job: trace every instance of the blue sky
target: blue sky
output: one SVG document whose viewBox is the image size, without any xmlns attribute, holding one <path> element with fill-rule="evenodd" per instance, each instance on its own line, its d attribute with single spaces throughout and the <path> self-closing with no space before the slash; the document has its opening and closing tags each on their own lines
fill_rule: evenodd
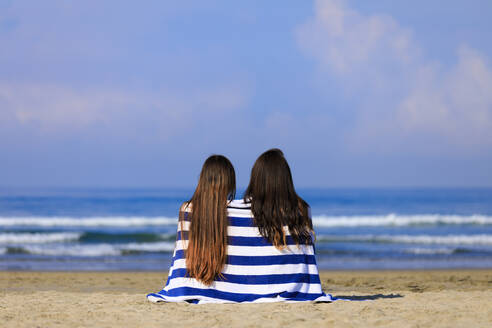
<svg viewBox="0 0 492 328">
<path fill-rule="evenodd" d="M 266 149 L 277 146 L 283 149 L 291 165 L 296 185 L 301 187 L 492 186 L 492 2 L 488 1 L 281 1 L 147 1 L 143 3 L 124 1 L 0 1 L 0 186 L 189 187 L 194 185 L 204 159 L 213 152 L 227 155 L 236 167 L 239 185 L 247 184 L 250 169 L 257 156 Z"/>
</svg>

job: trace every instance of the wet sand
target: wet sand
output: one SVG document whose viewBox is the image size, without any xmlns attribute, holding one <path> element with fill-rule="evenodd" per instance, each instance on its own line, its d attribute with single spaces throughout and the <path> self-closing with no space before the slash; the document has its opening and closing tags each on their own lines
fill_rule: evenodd
<svg viewBox="0 0 492 328">
<path fill-rule="evenodd" d="M 166 273 L 145 272 L 0 272 L 0 327 L 9 327 L 467 327 L 492 327 L 492 270 L 444 270 L 437 271 L 325 271 L 320 274 L 324 290 L 334 296 L 356 300 L 352 302 L 341 301 L 325 304 L 318 304 L 310 302 L 289 304 L 281 303 L 257 304 L 215 304 L 197 305 L 164 303 L 154 304 L 147 301 L 145 295 L 150 292 L 157 292 L 164 286 Z"/>
</svg>

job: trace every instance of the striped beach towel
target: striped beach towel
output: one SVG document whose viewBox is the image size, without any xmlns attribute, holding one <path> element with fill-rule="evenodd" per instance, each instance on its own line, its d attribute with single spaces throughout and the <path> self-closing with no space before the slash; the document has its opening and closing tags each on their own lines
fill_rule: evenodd
<svg viewBox="0 0 492 328">
<path fill-rule="evenodd" d="M 188 213 L 184 212 L 184 225 L 178 224 L 177 240 L 167 281 L 165 286 L 160 292 L 148 294 L 147 299 L 152 302 L 226 303 L 247 302 L 275 302 L 284 301 L 289 302 L 306 301 L 329 302 L 333 301 L 332 296 L 323 292 L 321 285 L 314 253 L 314 247 L 310 245 L 296 246 L 286 229 L 288 246 L 280 251 L 260 235 L 258 228 L 254 224 L 252 213 L 249 204 L 245 204 L 242 200 L 235 200 L 228 205 L 228 216 L 229 220 L 228 235 L 227 262 L 222 271 L 223 277 L 218 278 L 209 286 L 203 284 L 187 275 L 184 250 L 187 246 L 187 231 L 189 227 Z M 183 241 L 181 237 L 181 226 L 183 226 Z"/>
</svg>

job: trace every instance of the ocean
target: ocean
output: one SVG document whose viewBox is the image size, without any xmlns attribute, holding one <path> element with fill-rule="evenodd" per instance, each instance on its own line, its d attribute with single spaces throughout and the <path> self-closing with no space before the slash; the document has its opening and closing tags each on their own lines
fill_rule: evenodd
<svg viewBox="0 0 492 328">
<path fill-rule="evenodd" d="M 0 193 L 0 270 L 93 271 L 167 271 L 171 261 L 180 204 L 191 197 L 193 189 L 36 189 L 1 188 Z M 492 268 L 492 189 L 441 189 L 437 188 L 415 189 L 367 189 L 299 189 L 298 193 L 310 204 L 316 236 L 316 255 L 320 269 L 344 270 L 385 269 Z"/>
</svg>

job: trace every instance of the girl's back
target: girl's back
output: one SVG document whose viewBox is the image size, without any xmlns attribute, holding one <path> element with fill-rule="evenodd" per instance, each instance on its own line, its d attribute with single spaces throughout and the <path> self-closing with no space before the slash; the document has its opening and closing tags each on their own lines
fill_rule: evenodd
<svg viewBox="0 0 492 328">
<path fill-rule="evenodd" d="M 261 235 L 254 221 L 250 206 L 241 200 L 230 201 L 227 211 L 229 222 L 228 230 L 227 261 L 220 274 L 211 285 L 206 285 L 193 278 L 189 277 L 187 271 L 185 251 L 188 243 L 189 218 L 190 208 L 180 215 L 181 219 L 178 228 L 177 239 L 171 267 L 166 285 L 162 291 L 147 295 L 148 299 L 153 302 L 165 301 L 170 302 L 177 302 L 184 301 L 194 303 L 216 302 L 220 303 L 237 302 L 311 301 L 320 301 L 327 302 L 332 300 L 331 295 L 324 294 L 322 290 L 312 245 L 296 245 L 294 241 L 290 236 L 288 228 L 285 228 L 287 246 L 281 249 L 276 247 Z"/>
</svg>

